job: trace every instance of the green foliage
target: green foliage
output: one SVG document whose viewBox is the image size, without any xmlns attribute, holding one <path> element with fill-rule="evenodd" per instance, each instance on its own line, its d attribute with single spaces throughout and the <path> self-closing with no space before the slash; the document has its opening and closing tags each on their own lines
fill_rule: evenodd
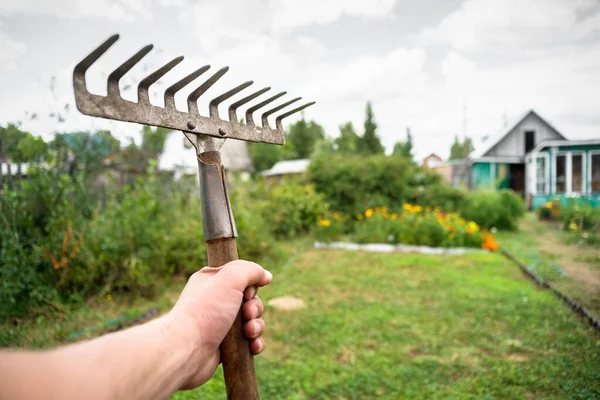
<svg viewBox="0 0 600 400">
<path fill-rule="evenodd" d="M 338 212 L 335 212 L 330 215 L 319 217 L 313 229 L 313 234 L 318 241 L 325 242 L 331 242 L 340 239 L 343 235 L 346 229 L 346 223 L 348 219 Z"/>
<path fill-rule="evenodd" d="M 315 145 L 321 140 L 325 138 L 324 130 L 320 125 L 313 121 L 305 121 L 304 118 L 290 125 L 286 138 L 286 145 L 290 147 L 293 152 L 293 159 L 302 159 L 309 158 L 312 154 L 315 148 Z"/>
<path fill-rule="evenodd" d="M 323 194 L 334 210 L 338 210 L 348 215 L 354 215 L 360 213 L 374 204 L 384 204 L 391 208 L 400 208 L 402 204 L 417 196 L 420 191 L 431 185 L 441 185 L 441 177 L 415 165 L 403 157 L 387 157 L 382 155 L 366 157 L 357 155 L 349 156 L 337 154 L 317 157 L 312 158 L 309 170 L 309 178 L 315 185 L 316 192 Z"/>
<path fill-rule="evenodd" d="M 516 193 L 510 190 L 502 190 L 498 191 L 485 189 L 480 189 L 470 193 L 467 197 L 467 201 L 462 211 L 463 216 L 468 219 L 475 221 L 484 228 L 488 229 L 495 228 L 502 230 L 516 230 L 518 226 L 518 219 L 525 214 L 526 208 L 523 199 Z"/>
<path fill-rule="evenodd" d="M 568 199 L 566 206 L 560 208 L 559 216 L 563 224 L 563 229 L 571 231 L 596 230 L 600 230 L 600 208 L 596 207 L 592 207 L 589 203 L 575 199 Z"/>
<path fill-rule="evenodd" d="M 309 232 L 311 227 L 317 222 L 318 217 L 325 214 L 328 210 L 329 206 L 324 199 L 323 195 L 315 192 L 314 188 L 310 185 L 304 185 L 293 182 L 287 182 L 273 187 L 268 191 L 268 204 L 265 204 L 262 211 L 268 226 L 272 226 L 272 231 L 275 236 L 279 238 L 293 237 L 303 233 Z"/>
<path fill-rule="evenodd" d="M 287 146 L 280 146 L 263 143 L 256 143 L 252 142 L 248 144 L 248 149 L 252 164 L 255 171 L 261 171 L 269 169 L 276 163 L 284 159 L 289 159 L 290 155 Z"/>
<path fill-rule="evenodd" d="M 407 136 L 406 141 L 402 142 L 397 142 L 394 146 L 392 155 L 397 156 L 405 157 L 412 160 L 413 156 L 412 152 L 413 148 L 412 136 L 409 128 L 407 128 Z"/>
<path fill-rule="evenodd" d="M 377 133 L 377 125 L 375 121 L 371 103 L 369 101 L 366 106 L 365 118 L 364 127 L 364 133 L 361 139 L 360 144 L 360 149 L 363 153 L 372 155 L 379 154 L 383 154 L 385 149 L 384 148 Z"/>
<path fill-rule="evenodd" d="M 414 191 L 411 200 L 414 203 L 425 207 L 428 206 L 439 207 L 443 210 L 449 212 L 462 211 L 465 205 L 469 194 L 466 190 L 451 187 L 440 181 L 421 187 Z"/>
<path fill-rule="evenodd" d="M 334 140 L 334 144 L 337 152 L 344 154 L 358 154 L 360 147 L 360 141 L 361 139 L 356 132 L 351 122 L 347 122 L 339 127 L 340 135 Z"/>
<path fill-rule="evenodd" d="M 170 129 L 159 127 L 153 128 L 145 125 L 142 129 L 142 139 L 141 150 L 150 157 L 154 158 L 163 151 L 166 138 L 171 131 Z"/>
<path fill-rule="evenodd" d="M 474 147 L 471 138 L 466 137 L 463 142 L 459 141 L 458 135 L 457 137 L 456 135 L 454 141 L 451 147 L 449 160 L 457 160 L 466 158 L 474 151 Z"/>
</svg>

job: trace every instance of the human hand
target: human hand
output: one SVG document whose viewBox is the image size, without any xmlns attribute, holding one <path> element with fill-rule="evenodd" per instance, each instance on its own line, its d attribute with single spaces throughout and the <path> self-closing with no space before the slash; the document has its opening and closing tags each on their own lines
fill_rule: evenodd
<svg viewBox="0 0 600 400">
<path fill-rule="evenodd" d="M 220 361 L 219 345 L 232 325 L 243 299 L 247 300 L 243 306 L 242 313 L 245 321 L 243 329 L 246 336 L 250 339 L 249 344 L 254 355 L 260 354 L 264 348 L 263 334 L 265 326 L 262 316 L 264 309 L 262 302 L 256 295 L 259 287 L 269 284 L 272 279 L 272 274 L 257 264 L 248 261 L 236 260 L 217 268 L 206 267 L 192 275 L 181 294 L 179 299 L 169 314 L 177 324 L 185 324 L 187 333 L 193 342 L 194 348 L 190 362 L 190 376 L 183 384 L 182 389 L 190 389 L 203 384 L 212 376 Z"/>
</svg>

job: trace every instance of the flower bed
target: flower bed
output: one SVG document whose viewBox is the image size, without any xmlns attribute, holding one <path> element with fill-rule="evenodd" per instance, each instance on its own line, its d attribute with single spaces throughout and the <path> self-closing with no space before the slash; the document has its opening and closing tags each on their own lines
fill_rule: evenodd
<svg viewBox="0 0 600 400">
<path fill-rule="evenodd" d="M 315 234 L 319 241 L 330 242 L 339 238 L 345 233 L 349 233 L 350 239 L 358 243 L 381 243 L 402 244 L 435 247 L 460 247 L 481 248 L 494 251 L 499 248 L 492 233 L 480 227 L 476 222 L 466 220 L 457 213 L 445 213 L 439 208 L 427 208 L 407 203 L 398 211 L 391 211 L 384 207 L 370 208 L 355 216 L 350 226 L 349 218 L 345 217 L 338 213 L 334 213 L 331 217 L 321 217 L 318 221 Z"/>
</svg>

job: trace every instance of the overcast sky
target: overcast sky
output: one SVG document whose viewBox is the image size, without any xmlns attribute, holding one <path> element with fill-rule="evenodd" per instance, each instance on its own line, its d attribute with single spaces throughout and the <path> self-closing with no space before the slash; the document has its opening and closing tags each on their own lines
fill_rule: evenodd
<svg viewBox="0 0 600 400">
<path fill-rule="evenodd" d="M 65 104 L 73 104 L 71 72 L 73 65 L 114 32 L 122 37 L 87 75 L 92 91 L 106 93 L 104 80 L 111 70 L 144 45 L 152 42 L 156 47 L 124 80 L 123 85 L 134 83 L 154 68 L 181 54 L 187 58 L 155 87 L 154 103 L 163 104 L 159 91 L 201 65 L 211 64 L 214 70 L 228 64 L 232 69 L 209 93 L 214 94 L 252 78 L 256 89 L 266 86 L 318 102 L 304 114 L 324 126 L 329 136 L 338 136 L 338 125 L 350 120 L 361 133 L 366 101 L 372 101 L 381 139 L 390 151 L 395 141 L 404 139 L 407 126 L 411 128 L 419 158 L 433 151 L 446 158 L 454 136 L 466 134 L 476 138 L 501 131 L 506 122 L 532 108 L 570 139 L 600 137 L 600 0 L 301 0 L 0 0 L 0 123 L 23 120 L 23 128 L 47 138 L 58 130 L 110 128 L 118 138 L 136 137 L 139 125 L 110 122 L 80 115 L 76 110 L 64 111 Z M 178 107 L 184 108 L 186 95 L 197 85 L 192 85 L 177 98 Z M 47 116 L 53 111 L 66 115 L 63 124 Z M 125 97 L 135 101 L 135 90 L 128 90 Z M 38 114 L 36 120 L 27 119 L 25 112 Z"/>
</svg>

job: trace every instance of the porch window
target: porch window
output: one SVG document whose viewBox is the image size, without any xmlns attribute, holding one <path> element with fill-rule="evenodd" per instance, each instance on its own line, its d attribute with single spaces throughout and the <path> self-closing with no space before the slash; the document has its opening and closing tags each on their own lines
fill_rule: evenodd
<svg viewBox="0 0 600 400">
<path fill-rule="evenodd" d="M 581 193 L 583 190 L 583 154 L 572 154 L 572 167 L 571 178 L 572 185 L 571 192 Z"/>
<path fill-rule="evenodd" d="M 591 192 L 600 192 L 600 153 L 594 154 L 592 152 L 590 159 L 591 163 L 590 168 L 591 179 L 590 180 L 591 188 Z"/>
<path fill-rule="evenodd" d="M 566 193 L 566 155 L 556 155 L 556 193 Z"/>
<path fill-rule="evenodd" d="M 546 178 L 547 176 L 547 161 L 546 157 L 536 157 L 536 193 L 547 193 L 547 188 L 548 182 Z"/>
</svg>

